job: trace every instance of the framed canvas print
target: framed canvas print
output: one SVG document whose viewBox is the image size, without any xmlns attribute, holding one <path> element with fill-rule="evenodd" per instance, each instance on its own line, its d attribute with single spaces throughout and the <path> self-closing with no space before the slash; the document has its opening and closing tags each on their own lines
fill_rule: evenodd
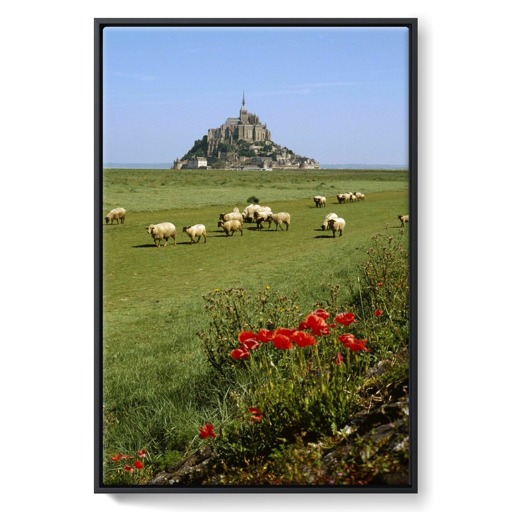
<svg viewBox="0 0 512 512">
<path fill-rule="evenodd" d="M 260 492 L 417 493 L 417 19 L 95 19 L 95 304 L 95 493 Z"/>
</svg>

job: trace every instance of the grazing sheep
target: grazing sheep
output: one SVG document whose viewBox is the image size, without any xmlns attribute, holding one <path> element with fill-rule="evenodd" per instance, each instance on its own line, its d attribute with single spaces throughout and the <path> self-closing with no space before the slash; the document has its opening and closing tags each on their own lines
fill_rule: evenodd
<svg viewBox="0 0 512 512">
<path fill-rule="evenodd" d="M 220 220 L 219 224 L 224 230 L 227 236 L 229 236 L 229 235 L 233 236 L 236 231 L 240 231 L 242 237 L 243 235 L 243 224 L 238 220 L 229 220 L 224 222 Z"/>
<path fill-rule="evenodd" d="M 272 222 L 272 218 L 270 217 L 274 214 L 269 210 L 268 212 L 267 210 L 261 211 L 259 210 L 255 212 L 255 220 L 257 225 L 255 229 L 260 230 L 262 229 L 262 223 L 264 222 L 268 222 L 268 228 L 269 230 Z"/>
<path fill-rule="evenodd" d="M 355 195 L 356 196 L 356 200 L 361 201 L 359 200 L 363 200 L 365 199 L 365 195 L 364 194 L 360 192 L 356 192 Z"/>
<path fill-rule="evenodd" d="M 238 212 L 230 212 L 232 213 L 220 214 L 219 219 L 219 228 L 220 226 L 220 222 L 223 222 L 231 220 L 237 220 L 243 223 L 243 215 Z"/>
<path fill-rule="evenodd" d="M 245 223 L 246 222 L 252 222 L 253 218 L 254 212 L 258 207 L 259 209 L 259 205 L 251 204 L 250 204 L 243 210 L 242 215 Z"/>
<path fill-rule="evenodd" d="M 252 204 L 247 207 L 246 207 L 242 213 L 243 218 L 244 222 L 251 222 L 256 219 L 255 218 L 254 216 L 256 211 L 271 211 L 271 208 L 267 206 L 261 206 L 256 204 Z"/>
<path fill-rule="evenodd" d="M 344 228 L 345 230 L 346 223 L 344 219 L 340 217 L 336 218 L 338 219 L 332 219 L 328 221 L 328 226 L 329 228 L 332 232 L 334 238 L 337 230 L 339 233 L 340 238 L 343 234 Z"/>
<path fill-rule="evenodd" d="M 326 230 L 328 226 L 328 222 L 331 220 L 334 220 L 338 218 L 337 214 L 333 213 L 332 213 L 325 215 L 323 222 L 321 226 L 321 230 L 324 231 Z"/>
<path fill-rule="evenodd" d="M 325 207 L 326 205 L 326 197 L 322 196 L 314 196 L 314 200 L 316 208 L 317 207 Z"/>
<path fill-rule="evenodd" d="M 191 226 L 185 226 L 182 231 L 187 233 L 191 240 L 191 245 L 193 242 L 198 243 L 202 235 L 204 238 L 204 243 L 206 243 L 207 235 L 206 231 L 206 227 L 202 224 L 198 224 Z M 194 239 L 197 238 L 197 240 Z"/>
<path fill-rule="evenodd" d="M 126 214 L 126 210 L 123 208 L 114 208 L 106 215 L 105 220 L 106 224 L 111 223 L 116 219 L 117 223 L 118 225 L 120 220 L 123 225 L 125 218 Z"/>
<path fill-rule="evenodd" d="M 165 243 L 164 246 L 166 246 L 170 237 L 174 238 L 174 244 L 176 247 L 176 229 L 173 223 L 168 222 L 164 222 L 155 225 L 151 224 L 146 228 L 147 232 L 152 235 L 156 246 L 160 247 L 161 240 L 165 239 Z"/>
<path fill-rule="evenodd" d="M 341 193 L 343 194 L 339 194 L 335 197 L 337 197 L 338 203 L 346 203 L 350 201 L 350 194 L 348 193 Z"/>
<path fill-rule="evenodd" d="M 401 227 L 404 227 L 405 223 L 409 223 L 409 215 L 398 215 L 398 218 L 401 222 Z"/>
<path fill-rule="evenodd" d="M 288 230 L 291 222 L 291 217 L 289 213 L 285 212 L 278 212 L 280 213 L 270 215 L 271 220 L 276 224 L 276 232 L 278 227 L 279 226 L 283 231 L 282 224 L 286 224 L 286 230 Z"/>
</svg>

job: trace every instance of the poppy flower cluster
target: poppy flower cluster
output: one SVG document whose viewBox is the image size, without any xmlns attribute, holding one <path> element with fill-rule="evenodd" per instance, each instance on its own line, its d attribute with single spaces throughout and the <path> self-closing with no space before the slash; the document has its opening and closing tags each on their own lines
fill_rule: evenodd
<svg viewBox="0 0 512 512">
<path fill-rule="evenodd" d="M 257 349 L 262 343 L 272 343 L 275 349 L 286 350 L 292 349 L 296 345 L 301 348 L 317 344 L 316 338 L 312 335 L 299 330 L 280 327 L 273 331 L 265 329 L 261 329 L 256 333 L 249 331 L 243 331 L 239 333 L 238 340 L 241 346 L 231 351 L 231 357 L 236 360 L 241 359 L 246 359 L 250 357 L 250 351 Z"/>
<path fill-rule="evenodd" d="M 272 343 L 277 350 L 289 350 L 297 346 L 301 348 L 318 344 L 317 337 L 329 335 L 332 329 L 339 324 L 346 327 L 357 321 L 354 313 L 348 312 L 339 313 L 334 318 L 335 322 L 328 324 L 329 313 L 323 309 L 317 309 L 306 316 L 297 329 L 280 327 L 272 331 L 265 329 L 261 329 L 257 332 L 243 331 L 238 334 L 239 347 L 231 351 L 230 355 L 234 359 L 249 359 L 251 351 L 266 343 Z M 357 340 L 353 334 L 344 334 L 337 339 L 352 351 L 369 351 L 365 344 L 367 340 Z M 337 364 L 343 363 L 342 355 L 335 360 Z M 377 310 L 374 314 L 378 316 L 382 315 L 382 310 Z"/>
<path fill-rule="evenodd" d="M 214 425 L 210 423 L 206 423 L 204 426 L 199 429 L 199 437 L 202 439 L 212 438 L 216 438 L 216 434 L 214 432 Z"/>
<path fill-rule="evenodd" d="M 139 459 L 145 458 L 147 453 L 145 449 L 137 450 L 137 455 L 138 459 L 133 463 L 133 466 L 126 464 L 123 468 L 125 472 L 133 473 L 135 469 L 140 470 L 144 468 L 144 463 Z M 134 456 L 125 454 L 119 454 L 109 457 L 114 462 L 118 462 L 124 460 L 130 460 L 135 458 Z"/>
</svg>

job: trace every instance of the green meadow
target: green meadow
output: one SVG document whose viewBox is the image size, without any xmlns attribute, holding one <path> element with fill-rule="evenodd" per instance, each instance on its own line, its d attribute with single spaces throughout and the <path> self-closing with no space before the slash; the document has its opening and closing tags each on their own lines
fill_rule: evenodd
<svg viewBox="0 0 512 512">
<path fill-rule="evenodd" d="M 127 211 L 125 224 L 103 224 L 103 402 L 104 421 L 103 442 L 106 462 L 112 453 L 132 453 L 143 448 L 148 451 L 148 461 L 156 468 L 170 464 L 195 447 L 199 427 L 206 422 L 222 423 L 230 413 L 223 400 L 210 392 L 212 375 L 202 348 L 199 333 L 207 328 L 209 320 L 203 296 L 217 289 L 240 288 L 255 291 L 268 288 L 279 295 L 295 297 L 303 313 L 307 314 L 317 304 L 328 299 L 330 284 L 339 284 L 343 294 L 345 285 L 365 258 L 373 236 L 379 234 L 393 235 L 401 231 L 397 215 L 408 213 L 408 173 L 403 171 L 375 171 L 325 170 L 290 171 L 120 170 L 106 169 L 103 173 L 103 214 L 115 207 L 124 207 Z M 259 198 L 259 204 L 271 206 L 273 212 L 287 211 L 292 217 L 289 231 L 275 230 L 275 226 L 257 231 L 254 224 L 245 224 L 243 236 L 238 233 L 228 237 L 217 225 L 219 214 L 246 207 L 251 196 Z M 166 247 L 157 248 L 146 230 L 147 225 L 166 221 L 174 223 L 178 230 L 176 247 L 171 239 Z M 346 230 L 341 238 L 320 229 L 323 217 L 332 211 L 346 220 Z M 208 234 L 207 242 L 192 243 L 181 227 L 204 223 Z M 356 203 L 338 204 L 336 194 L 349 191 L 362 191 L 367 199 Z M 327 208 L 316 208 L 312 199 L 316 195 L 327 196 Z"/>
</svg>

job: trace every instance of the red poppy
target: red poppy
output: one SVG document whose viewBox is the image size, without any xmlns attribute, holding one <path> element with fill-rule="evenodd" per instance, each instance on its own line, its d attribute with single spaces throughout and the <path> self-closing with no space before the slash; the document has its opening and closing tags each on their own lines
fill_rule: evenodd
<svg viewBox="0 0 512 512">
<path fill-rule="evenodd" d="M 277 349 L 284 350 L 288 350 L 293 348 L 293 343 L 289 337 L 283 334 L 275 334 L 272 340 L 275 348 Z"/>
<path fill-rule="evenodd" d="M 134 470 L 131 466 L 127 465 L 125 465 L 124 468 L 125 471 L 132 473 Z"/>
<path fill-rule="evenodd" d="M 256 338 L 258 342 L 263 343 L 264 343 L 268 342 L 272 340 L 273 332 L 269 330 L 265 329 L 260 329 L 257 334 Z"/>
<path fill-rule="evenodd" d="M 326 319 L 331 315 L 323 309 L 318 309 L 312 313 L 314 314 L 321 317 L 321 318 Z"/>
<path fill-rule="evenodd" d="M 242 343 L 243 348 L 244 348 L 247 350 L 253 350 L 259 347 L 259 343 L 256 340 L 252 339 L 248 339 L 248 340 Z"/>
<path fill-rule="evenodd" d="M 382 287 L 383 285 L 383 283 L 382 282 L 378 282 L 377 285 L 378 287 Z"/>
<path fill-rule="evenodd" d="M 146 457 L 147 452 L 145 451 L 147 450 L 143 449 L 138 451 L 137 452 L 138 457 L 142 458 Z"/>
<path fill-rule="evenodd" d="M 345 326 L 347 326 L 355 322 L 355 316 L 353 313 L 349 313 L 345 312 L 346 313 L 341 313 L 337 315 L 336 314 L 335 321 Z"/>
<path fill-rule="evenodd" d="M 336 366 L 337 365 L 341 365 L 344 361 L 343 355 L 340 353 L 338 353 L 335 359 Z"/>
<path fill-rule="evenodd" d="M 311 334 L 307 333 L 303 331 L 295 331 L 290 338 L 301 348 L 308 346 L 315 345 L 317 342 L 316 338 Z"/>
<path fill-rule="evenodd" d="M 242 344 L 248 340 L 256 340 L 256 334 L 250 331 L 243 331 L 239 333 L 238 338 L 238 339 Z"/>
<path fill-rule="evenodd" d="M 302 330 L 301 327 L 305 325 L 305 328 L 310 329 L 316 336 L 326 335 L 330 333 L 329 327 L 323 318 L 313 313 L 311 313 L 306 317 L 305 322 L 301 323 L 298 330 Z"/>
<path fill-rule="evenodd" d="M 125 458 L 122 454 L 118 454 L 118 455 L 111 456 L 111 460 L 114 462 L 117 462 L 123 458 Z"/>
<path fill-rule="evenodd" d="M 137 460 L 134 464 L 135 468 L 139 470 L 143 468 L 144 467 L 144 463 L 143 465 L 142 461 Z"/>
<path fill-rule="evenodd" d="M 206 423 L 203 427 L 199 429 L 199 435 L 202 439 L 206 439 L 210 437 L 215 438 L 216 438 L 216 434 L 212 431 L 214 430 L 214 425 L 210 423 Z"/>
<path fill-rule="evenodd" d="M 374 312 L 374 316 L 378 317 L 382 315 L 383 314 L 383 310 L 377 310 Z"/>
<path fill-rule="evenodd" d="M 251 407 L 248 409 L 252 416 L 251 417 L 251 421 L 256 422 L 260 422 L 262 419 L 262 413 L 259 409 L 254 407 Z"/>
<path fill-rule="evenodd" d="M 250 355 L 246 348 L 239 348 L 231 351 L 231 357 L 236 360 L 241 359 L 246 359 L 250 357 Z"/>
<path fill-rule="evenodd" d="M 355 338 L 355 336 L 349 333 L 346 333 L 338 337 L 338 340 L 347 348 L 353 351 L 368 351 L 368 349 L 365 345 L 368 340 L 359 340 Z"/>
<path fill-rule="evenodd" d="M 292 335 L 295 331 L 295 329 L 285 328 L 279 327 L 274 331 L 274 335 L 283 335 L 288 337 Z"/>
</svg>

